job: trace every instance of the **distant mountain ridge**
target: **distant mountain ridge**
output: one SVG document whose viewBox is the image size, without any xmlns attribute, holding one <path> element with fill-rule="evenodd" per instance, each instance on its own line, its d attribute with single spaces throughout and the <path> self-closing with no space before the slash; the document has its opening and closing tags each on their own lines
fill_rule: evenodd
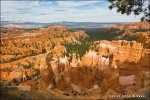
<svg viewBox="0 0 150 100">
<path fill-rule="evenodd" d="M 117 24 L 126 23 L 124 22 L 109 22 L 111 23 L 107 22 L 69 22 L 65 21 L 59 22 L 45 23 L 29 22 L 21 22 L 5 21 L 1 21 L 1 27 L 13 27 L 27 29 L 38 28 L 42 28 L 55 25 L 62 25 L 66 26 L 70 28 L 97 28 L 110 27 L 116 24 Z"/>
</svg>

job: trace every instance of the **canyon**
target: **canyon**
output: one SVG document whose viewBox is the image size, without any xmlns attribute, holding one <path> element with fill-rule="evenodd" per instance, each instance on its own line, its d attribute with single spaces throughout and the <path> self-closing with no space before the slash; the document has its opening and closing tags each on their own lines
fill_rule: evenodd
<svg viewBox="0 0 150 100">
<path fill-rule="evenodd" d="M 1 39 L 0 44 L 1 48 L 0 53 L 1 58 L 0 65 L 0 69 L 1 75 L 0 80 L 2 92 L 1 95 L 6 95 L 10 94 L 5 92 L 5 88 L 8 92 L 9 91 L 18 98 L 23 98 L 22 94 L 16 94 L 19 92 L 23 93 L 23 95 L 30 95 L 30 97 L 25 96 L 26 99 L 30 99 L 29 97 L 35 98 L 42 99 L 47 99 L 51 98 L 60 99 L 60 98 L 67 99 L 111 99 L 110 95 L 122 95 L 126 94 L 129 95 L 137 93 L 141 95 L 147 95 L 149 86 L 149 79 L 150 81 L 149 73 L 150 47 L 149 49 L 150 42 L 149 35 L 149 22 L 136 22 L 138 23 L 122 24 L 118 24 L 108 29 L 108 30 L 115 29 L 124 30 L 126 31 L 116 40 L 110 40 L 112 41 L 105 40 L 85 41 L 91 37 L 84 31 L 80 30 L 73 31 L 64 26 L 51 26 L 44 28 L 34 30 L 26 31 L 17 31 L 17 34 L 12 30 L 16 28 L 6 29 L 4 28 L 1 34 Z M 120 38 L 121 37 L 127 35 L 127 31 L 133 31 L 132 34 L 136 34 L 139 38 L 136 40 L 124 40 Z M 76 48 L 73 48 L 76 46 L 78 51 L 74 52 Z M 84 53 L 80 51 L 80 47 L 84 52 Z M 39 95 L 43 96 L 43 98 L 37 96 Z M 140 29 L 142 30 L 135 32 L 135 30 L 139 30 Z M 67 49 L 71 46 L 71 49 Z M 122 96 L 120 99 L 124 99 Z"/>
</svg>

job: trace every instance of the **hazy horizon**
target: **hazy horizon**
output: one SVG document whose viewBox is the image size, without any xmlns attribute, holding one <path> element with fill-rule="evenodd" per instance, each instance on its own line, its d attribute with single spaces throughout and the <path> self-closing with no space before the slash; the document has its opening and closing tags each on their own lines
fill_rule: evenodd
<svg viewBox="0 0 150 100">
<path fill-rule="evenodd" d="M 21 22 L 20 20 L 14 21 L 13 21 L 4 20 L 0 22 L 6 22 L 19 23 L 46 23 L 44 24 L 49 23 L 109 23 L 107 24 L 112 23 L 132 23 L 132 21 L 130 22 L 122 22 L 124 21 L 120 22 L 93 22 L 81 21 L 82 22 L 74 21 L 65 21 L 51 22 L 41 22 L 27 21 Z M 141 22 L 139 21 L 134 21 L 137 22 Z"/>
<path fill-rule="evenodd" d="M 116 9 L 111 10 L 110 11 L 108 7 L 110 4 L 109 2 L 105 0 L 95 1 L 82 1 L 84 0 L 73 1 L 67 0 L 69 1 L 63 1 L 55 0 L 57 1 L 49 0 L 46 1 L 42 0 L 39 0 L 35 1 L 1 1 L 1 21 L 9 21 L 32 22 L 45 23 L 60 22 L 64 22 L 62 21 L 71 22 L 102 22 L 100 23 L 107 22 L 109 23 L 114 22 L 139 22 L 142 15 L 136 16 L 132 14 L 128 16 L 126 15 L 122 15 L 116 12 Z"/>
</svg>

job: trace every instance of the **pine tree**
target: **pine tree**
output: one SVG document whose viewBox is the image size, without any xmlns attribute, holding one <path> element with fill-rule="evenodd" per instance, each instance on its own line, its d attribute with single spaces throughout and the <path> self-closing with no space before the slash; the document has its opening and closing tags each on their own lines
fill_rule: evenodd
<svg viewBox="0 0 150 100">
<path fill-rule="evenodd" d="M 144 13 L 144 15 L 141 19 L 142 21 L 145 20 L 150 21 L 150 12 L 149 14 L 150 10 L 150 5 L 149 0 L 108 0 L 111 4 L 109 7 L 110 10 L 114 8 L 117 8 L 117 12 L 122 13 L 120 14 L 124 14 L 131 15 L 129 14 L 134 13 L 134 15 L 141 15 L 139 14 Z"/>
</svg>

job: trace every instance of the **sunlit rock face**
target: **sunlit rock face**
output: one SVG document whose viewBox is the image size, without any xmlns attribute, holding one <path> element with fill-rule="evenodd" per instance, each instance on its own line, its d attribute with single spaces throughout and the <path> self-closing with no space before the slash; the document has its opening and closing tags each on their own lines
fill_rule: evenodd
<svg viewBox="0 0 150 100">
<path fill-rule="evenodd" d="M 113 54 L 115 52 L 116 48 L 115 46 L 109 45 L 108 48 L 109 54 Z"/>
<path fill-rule="evenodd" d="M 78 66 L 82 67 L 80 66 L 82 66 L 82 62 L 81 62 L 80 58 L 78 58 L 77 65 Z"/>
<path fill-rule="evenodd" d="M 100 43 L 99 47 L 99 51 L 102 52 L 108 52 L 110 54 L 114 53 L 116 49 L 116 46 L 112 45 L 114 44 L 108 43 L 102 43 L 104 42 Z M 121 43 L 120 42 L 120 44 L 121 44 Z"/>
<path fill-rule="evenodd" d="M 71 67 L 77 67 L 77 61 L 76 54 L 74 52 L 72 60 L 70 64 Z"/>
<path fill-rule="evenodd" d="M 115 59 L 116 60 L 114 55 L 111 63 L 110 62 L 110 67 L 116 69 L 118 68 L 116 64 L 116 63 Z"/>
<path fill-rule="evenodd" d="M 109 64 L 109 57 L 107 58 L 106 59 L 104 63 L 105 66 L 108 66 Z"/>
<path fill-rule="evenodd" d="M 89 52 L 89 56 L 93 55 L 92 58 L 92 65 L 95 66 L 98 64 L 98 57 L 97 53 L 93 51 L 94 52 Z"/>
<path fill-rule="evenodd" d="M 102 57 L 101 60 L 101 64 L 102 66 L 105 65 L 106 58 L 104 57 Z"/>
<path fill-rule="evenodd" d="M 68 72 L 69 70 L 69 63 L 67 57 L 66 56 L 64 57 L 55 58 L 55 56 L 51 62 L 50 60 L 50 63 L 52 70 L 55 75 L 63 71 Z"/>
<path fill-rule="evenodd" d="M 58 60 L 54 60 L 56 61 L 51 61 L 50 63 L 53 73 L 56 74 L 59 72 L 58 65 Z"/>
<path fill-rule="evenodd" d="M 98 58 L 96 52 L 90 50 L 90 51 L 85 54 L 82 59 L 83 66 L 89 66 L 93 65 L 93 60 L 95 65 L 96 63 L 97 65 Z M 95 61 L 94 62 L 94 60 L 95 60 Z"/>
<path fill-rule="evenodd" d="M 108 66 L 109 64 L 109 57 L 105 58 L 107 57 L 100 57 L 100 66 Z"/>
<path fill-rule="evenodd" d="M 52 53 L 53 51 L 53 57 L 58 57 L 62 56 L 62 53 L 65 52 L 66 52 L 66 47 L 64 46 L 62 46 L 59 44 L 55 46 L 54 49 L 51 50 Z"/>
<path fill-rule="evenodd" d="M 137 63 L 141 62 L 143 65 L 144 66 L 148 66 L 148 63 L 145 62 L 149 62 L 148 59 L 149 61 L 148 53 L 149 55 L 148 50 L 144 49 L 142 44 L 135 41 L 117 40 L 119 41 L 112 41 L 111 43 L 106 41 L 102 41 L 99 45 L 99 52 L 103 55 L 107 56 L 111 54 L 113 54 L 113 55 L 115 58 L 115 60 L 122 63 L 125 62 Z M 100 56 L 98 65 L 107 65 L 109 65 L 104 63 L 105 61 L 108 62 L 105 58 L 101 57 Z M 114 64 L 111 64 L 111 67 L 116 68 L 118 67 Z M 115 62 L 114 60 L 113 63 Z M 100 63 L 101 61 L 101 64 Z M 143 63 L 144 62 L 146 63 Z"/>
<path fill-rule="evenodd" d="M 27 76 L 26 78 L 25 72 L 23 72 L 23 76 L 22 79 L 23 77 L 23 82 L 27 81 Z"/>
<path fill-rule="evenodd" d="M 5 81 L 9 80 L 9 72 L 5 71 L 2 71 L 0 74 L 1 77 L 0 78 L 3 80 L 7 80 Z"/>
<path fill-rule="evenodd" d="M 53 74 L 52 76 L 54 77 L 49 76 L 49 79 L 50 77 L 52 81 L 51 82 L 53 83 L 48 83 L 52 86 L 54 86 L 58 88 L 64 88 L 65 86 L 70 84 L 70 80 L 69 73 L 71 65 L 70 67 L 68 59 L 65 55 L 65 57 L 53 57 L 51 58 L 53 59 L 46 61 L 49 62 L 49 67 L 50 67 Z M 74 64 L 74 61 L 73 62 Z"/>
<path fill-rule="evenodd" d="M 102 60 L 102 56 L 99 55 L 98 58 L 98 64 L 97 62 L 98 66 L 101 66 L 102 62 L 101 58 Z"/>
<path fill-rule="evenodd" d="M 36 84 L 31 81 L 32 80 L 26 80 L 28 81 L 22 82 L 22 83 L 18 85 L 18 87 L 22 87 L 22 90 L 27 91 L 31 91 L 29 90 L 33 91 L 37 90 L 37 88 Z"/>
<path fill-rule="evenodd" d="M 59 58 L 59 62 L 60 64 L 64 64 L 65 68 L 64 69 L 65 72 L 68 72 L 70 69 L 69 62 L 66 56 L 65 57 L 61 57 Z"/>
<path fill-rule="evenodd" d="M 99 51 L 103 52 L 107 51 L 107 46 L 109 46 L 105 43 L 100 43 L 100 46 Z"/>
<path fill-rule="evenodd" d="M 45 58 L 42 59 L 40 67 L 41 78 L 42 80 L 40 84 L 40 85 L 44 87 L 42 88 L 45 89 L 49 87 L 49 88 L 56 87 L 64 88 L 64 86 L 70 84 L 70 79 L 69 75 L 70 67 L 68 59 L 65 55 L 65 57 L 53 57 L 51 53 L 51 52 L 47 54 Z M 71 61 L 74 63 L 76 63 L 76 61 Z M 46 58 L 46 62 L 45 60 Z M 45 86 L 43 86 L 44 84 Z"/>
<path fill-rule="evenodd" d="M 140 62 L 142 66 L 147 66 L 148 67 L 149 66 L 150 68 L 149 64 L 150 58 L 149 54 L 150 56 L 150 49 L 143 49 L 141 60 L 141 62 Z"/>
<path fill-rule="evenodd" d="M 42 58 L 41 61 L 40 66 L 40 70 L 41 80 L 42 78 L 41 83 L 41 89 L 46 89 L 52 81 L 53 77 L 52 68 L 47 68 L 51 66 L 47 66 L 45 60 L 45 58 Z"/>
<path fill-rule="evenodd" d="M 108 66 L 109 64 L 109 57 L 105 58 L 107 57 L 103 57 L 100 55 L 96 55 L 98 54 L 94 51 L 91 51 L 91 50 L 85 54 L 82 59 L 83 66 L 98 66 L 96 67 L 101 66 Z"/>
<path fill-rule="evenodd" d="M 132 85 L 136 83 L 136 76 L 135 75 L 131 75 L 129 76 L 120 76 L 119 79 L 119 84 L 122 85 L 128 85 L 128 84 Z"/>
<path fill-rule="evenodd" d="M 23 75 L 22 71 L 19 72 L 13 71 L 11 73 L 10 71 L 9 77 L 9 81 L 12 82 L 19 82 L 20 83 Z"/>
<path fill-rule="evenodd" d="M 133 29 L 131 30 L 136 29 L 149 29 L 149 22 L 143 21 L 145 22 L 137 22 L 124 24 L 116 24 L 113 28 L 122 30 L 126 29 L 127 30 L 131 29 L 129 30 Z"/>
<path fill-rule="evenodd" d="M 82 38 L 85 38 L 90 37 L 83 31 L 78 31 L 76 32 L 72 32 L 75 34 L 73 34 L 76 38 L 80 39 L 82 35 Z"/>
</svg>

